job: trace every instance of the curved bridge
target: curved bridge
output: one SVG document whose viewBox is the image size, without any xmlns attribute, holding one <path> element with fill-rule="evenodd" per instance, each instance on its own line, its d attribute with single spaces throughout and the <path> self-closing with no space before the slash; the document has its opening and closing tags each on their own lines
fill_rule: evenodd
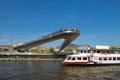
<svg viewBox="0 0 120 80">
<path fill-rule="evenodd" d="M 17 50 L 23 49 L 27 50 L 33 47 L 41 45 L 55 40 L 61 39 L 65 39 L 65 40 L 62 45 L 60 49 L 60 51 L 66 47 L 68 45 L 75 39 L 80 35 L 80 31 L 76 28 L 68 29 L 70 28 L 66 29 L 62 29 L 58 31 L 52 33 L 44 36 L 40 39 L 26 43 L 16 46 L 14 46 L 14 49 Z"/>
</svg>

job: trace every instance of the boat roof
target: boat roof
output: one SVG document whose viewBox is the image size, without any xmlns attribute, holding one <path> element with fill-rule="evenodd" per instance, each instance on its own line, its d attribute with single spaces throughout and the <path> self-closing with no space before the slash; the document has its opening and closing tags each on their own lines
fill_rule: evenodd
<svg viewBox="0 0 120 80">
<path fill-rule="evenodd" d="M 75 54 L 73 55 L 68 55 L 68 57 L 84 57 L 91 56 L 91 55 L 95 57 L 120 57 L 120 54 Z"/>
</svg>

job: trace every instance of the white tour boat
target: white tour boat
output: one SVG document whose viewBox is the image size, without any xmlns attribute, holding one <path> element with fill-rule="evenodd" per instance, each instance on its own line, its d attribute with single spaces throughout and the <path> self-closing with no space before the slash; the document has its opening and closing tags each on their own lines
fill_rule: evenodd
<svg viewBox="0 0 120 80">
<path fill-rule="evenodd" d="M 62 61 L 63 65 L 115 65 L 113 64 L 117 65 L 115 64 L 120 64 L 120 54 L 115 54 L 101 53 L 95 53 L 92 52 L 88 53 L 83 53 L 75 55 L 76 54 L 72 55 L 67 55 L 67 57 Z"/>
</svg>

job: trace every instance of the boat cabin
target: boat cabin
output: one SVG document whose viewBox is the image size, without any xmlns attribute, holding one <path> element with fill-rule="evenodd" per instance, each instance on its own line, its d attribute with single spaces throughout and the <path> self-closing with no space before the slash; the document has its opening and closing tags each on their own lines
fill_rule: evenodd
<svg viewBox="0 0 120 80">
<path fill-rule="evenodd" d="M 91 54 L 93 55 L 89 54 L 80 54 L 78 55 L 68 55 L 64 61 L 63 60 L 63 64 L 71 64 L 69 65 L 73 64 L 76 65 L 74 64 L 79 65 L 84 65 L 82 64 L 86 65 L 89 65 L 98 64 L 96 65 L 101 64 L 103 65 L 108 64 L 120 64 L 120 54 Z"/>
</svg>

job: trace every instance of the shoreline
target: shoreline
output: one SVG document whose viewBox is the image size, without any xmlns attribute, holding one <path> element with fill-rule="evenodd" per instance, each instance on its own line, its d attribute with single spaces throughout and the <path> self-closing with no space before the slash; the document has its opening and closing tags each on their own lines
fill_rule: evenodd
<svg viewBox="0 0 120 80">
<path fill-rule="evenodd" d="M 65 59 L 66 55 L 67 54 L 36 54 L 32 53 L 34 54 L 20 53 L 3 53 L 1 54 L 0 52 L 0 61 L 34 61 L 47 60 L 61 60 Z"/>
<path fill-rule="evenodd" d="M 60 61 L 64 59 L 62 59 L 0 59 L 0 61 Z"/>
</svg>

